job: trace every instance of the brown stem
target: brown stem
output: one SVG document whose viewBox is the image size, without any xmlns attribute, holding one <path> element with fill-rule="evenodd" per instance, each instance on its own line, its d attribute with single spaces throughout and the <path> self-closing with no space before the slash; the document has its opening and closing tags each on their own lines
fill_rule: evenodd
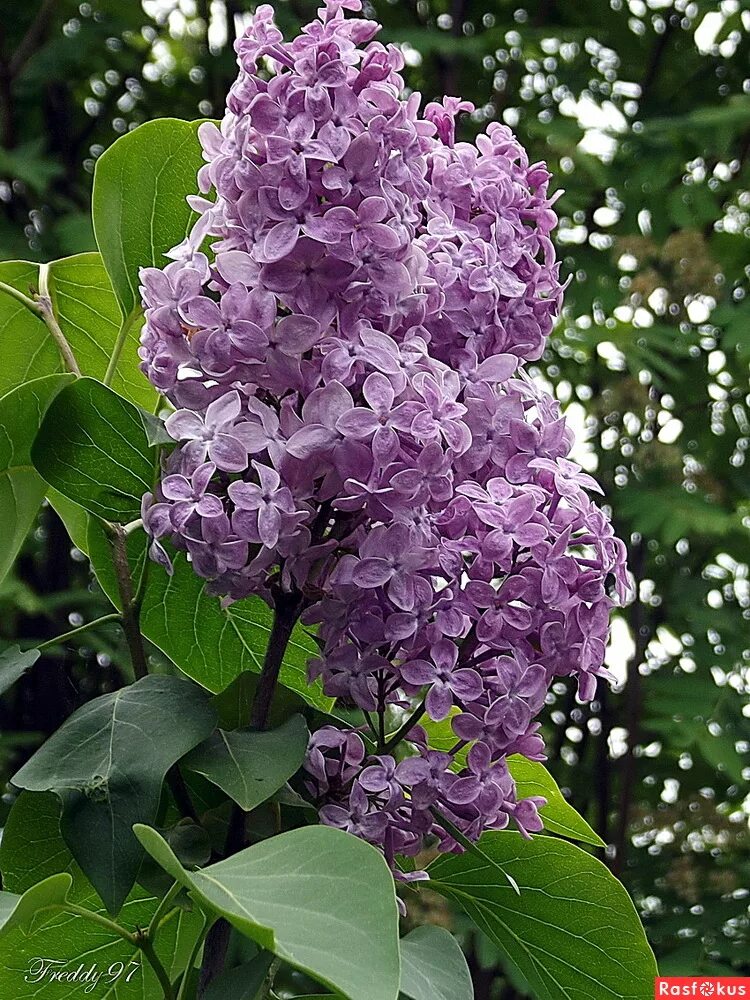
<svg viewBox="0 0 750 1000">
<path fill-rule="evenodd" d="M 275 594 L 275 610 L 273 623 L 251 713 L 250 725 L 254 728 L 261 731 L 267 728 L 274 694 L 285 652 L 295 625 L 303 608 L 303 596 L 297 592 L 285 593 L 279 588 Z M 230 926 L 226 920 L 220 919 L 214 924 L 206 938 L 203 963 L 200 971 L 197 994 L 198 1000 L 202 1000 L 210 983 L 223 969 L 229 944 Z M 232 810 L 223 854 L 227 857 L 245 848 L 246 812 L 235 804 Z"/>
<path fill-rule="evenodd" d="M 126 535 L 121 525 L 111 525 L 108 531 L 112 548 L 113 561 L 122 608 L 122 624 L 129 650 L 135 678 L 140 679 L 148 675 L 147 661 L 140 626 L 140 604 L 135 597 L 131 572 L 127 554 Z"/>
<path fill-rule="evenodd" d="M 286 649 L 297 621 L 302 610 L 302 596 L 298 592 L 286 593 L 279 591 L 275 596 L 275 614 L 267 649 L 251 713 L 250 724 L 254 729 L 263 730 L 267 727 L 272 701 Z"/>
</svg>

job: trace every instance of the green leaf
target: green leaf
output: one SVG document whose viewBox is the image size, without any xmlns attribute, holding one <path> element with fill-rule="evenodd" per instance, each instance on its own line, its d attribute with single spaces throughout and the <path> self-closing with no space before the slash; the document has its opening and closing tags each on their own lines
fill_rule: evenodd
<svg viewBox="0 0 750 1000">
<path fill-rule="evenodd" d="M 147 439 L 141 410 L 102 384 L 90 378 L 81 378 L 65 388 L 49 407 L 33 447 L 31 457 L 35 467 L 47 482 L 65 496 L 99 517 L 114 521 L 125 522 L 139 518 L 142 495 L 151 488 L 155 459 Z"/>
<path fill-rule="evenodd" d="M 140 825 L 134 830 L 148 852 L 177 880 L 181 882 L 203 906 L 224 916 L 235 928 L 284 960 L 350 1000 L 396 1000 L 399 986 L 398 919 L 393 879 L 382 856 L 372 846 L 344 832 L 323 826 L 311 826 L 272 837 L 202 871 L 186 873 L 158 832 Z"/>
<path fill-rule="evenodd" d="M 121 331 L 122 319 L 119 306 L 100 254 L 89 251 L 49 263 L 49 290 L 54 312 L 83 374 L 102 380 Z M 43 320 L 33 311 L 0 288 L 0 349 L 4 362 L 0 380 L 0 393 L 9 391 L 32 378 L 58 373 L 64 370 L 59 350 Z M 156 399 L 156 392 L 139 370 L 138 348 L 142 314 L 138 312 L 130 318 L 124 333 L 124 341 L 112 382 L 113 388 L 130 401 L 152 410 Z M 22 261 L 0 262 L 0 279 L 32 298 L 39 288 L 39 264 Z"/>
<path fill-rule="evenodd" d="M 224 972 L 213 980 L 206 991 L 203 1000 L 255 1000 L 273 960 L 273 956 L 267 952 L 263 952 L 251 961 Z"/>
<path fill-rule="evenodd" d="M 653 995 L 653 979 L 659 972 L 634 906 L 626 891 L 603 864 L 579 848 L 563 840 L 540 836 L 528 841 L 513 833 L 486 833 L 478 844 L 491 862 L 471 853 L 458 856 L 442 855 L 430 868 L 431 888 L 458 903 L 480 929 L 491 938 L 528 981 L 540 1000 L 569 1000 L 573 996 L 595 1000 L 649 1000 Z M 517 882 L 520 894 L 500 878 L 495 863 Z"/>
<path fill-rule="evenodd" d="M 44 911 L 56 912 L 61 909 L 66 901 L 68 891 L 72 883 L 72 877 L 64 872 L 49 877 L 31 887 L 21 896 L 6 892 L 0 892 L 0 939 L 8 932 L 16 928 L 29 926 L 40 914 L 44 916 Z"/>
<path fill-rule="evenodd" d="M 516 783 L 518 799 L 534 796 L 542 796 L 547 799 L 547 804 L 539 810 L 546 830 L 568 838 L 602 848 L 607 847 L 604 842 L 572 805 L 567 802 L 550 772 L 539 762 L 531 761 L 520 755 L 511 755 L 507 761 L 510 772 Z"/>
<path fill-rule="evenodd" d="M 50 266 L 49 288 L 55 313 L 83 374 L 103 380 L 122 325 L 120 310 L 100 253 L 84 253 L 53 262 Z M 152 410 L 156 400 L 156 392 L 139 369 L 138 351 L 142 315 L 127 323 L 123 348 L 111 382 L 112 388 L 131 402 Z"/>
<path fill-rule="evenodd" d="M 180 553 L 174 561 L 174 574 L 170 577 L 160 568 L 152 567 L 142 606 L 141 621 L 144 634 L 188 675 L 213 692 L 221 691 L 241 673 L 248 670 L 259 673 L 271 633 L 272 612 L 260 598 L 243 599 L 224 609 L 217 597 L 206 593 L 204 580 L 197 576 L 184 554 Z M 282 684 L 301 695 L 308 704 L 326 712 L 334 702 L 322 693 L 320 684 L 308 684 L 306 669 L 308 660 L 319 654 L 318 646 L 299 625 L 294 631 L 285 656 L 280 678 Z"/>
<path fill-rule="evenodd" d="M 542 796 L 547 799 L 547 804 L 539 810 L 547 831 L 598 847 L 607 846 L 587 822 L 565 799 L 552 775 L 540 762 L 532 762 L 520 755 L 512 755 L 507 760 L 509 770 L 515 781 L 519 799 L 535 796 Z M 429 745 L 434 749 L 448 751 L 456 744 L 456 737 L 451 727 L 451 718 L 437 723 L 428 719 L 421 723 L 427 733 Z M 469 746 L 461 749 L 455 756 L 455 770 L 465 767 Z M 457 714 L 458 710 L 454 709 L 452 714 Z"/>
<path fill-rule="evenodd" d="M 0 521 L 2 528 L 0 535 L 0 581 L 5 577 L 36 517 L 46 489 L 45 484 L 33 466 L 30 454 L 35 437 L 46 412 L 56 396 L 75 376 L 60 374 L 35 379 L 20 386 L 0 398 Z"/>
<path fill-rule="evenodd" d="M 71 540 L 76 547 L 85 554 L 87 554 L 87 538 L 89 527 L 89 516 L 85 509 L 67 498 L 52 487 L 47 486 L 46 498 L 54 510 L 63 522 Z"/>
<path fill-rule="evenodd" d="M 214 693 L 222 691 L 244 672 L 260 673 L 271 630 L 273 613 L 260 598 L 252 597 L 223 608 L 218 597 L 206 593 L 204 580 L 197 576 L 183 552 L 174 557 L 174 574 L 170 576 L 158 566 L 150 567 L 141 610 L 141 627 L 144 635 L 178 666 L 181 671 Z M 333 705 L 333 700 L 324 695 L 319 680 L 311 685 L 307 680 L 307 661 L 320 653 L 316 643 L 303 627 L 296 626 L 284 658 L 280 678 L 281 684 L 298 694 L 307 704 L 328 713 Z M 88 551 L 99 583 L 115 605 L 119 602 L 108 543 L 100 526 L 92 522 L 88 537 Z M 128 553 L 136 579 L 146 558 L 146 536 L 141 530 L 128 537 Z"/>
<path fill-rule="evenodd" d="M 91 995 L 97 1000 L 150 1000 L 161 996 L 155 976 L 137 949 L 106 929 L 70 913 L 40 913 L 31 927 L 10 929 L 0 944 L 0 996 L 21 1000 L 60 1000 L 62 984 L 46 978 L 40 982 L 30 982 L 27 976 L 31 962 L 45 956 L 60 962 L 58 970 L 73 972 L 83 963 L 86 969 L 94 962 L 103 971 L 120 962 L 133 976 L 128 984 L 123 977 L 111 984 L 105 973 L 97 989 Z M 96 893 L 73 859 L 60 834 L 60 801 L 54 794 L 23 792 L 12 807 L 0 845 L 0 867 L 5 888 L 20 895 L 39 882 L 64 871 L 73 882 L 67 897 L 74 903 L 101 915 L 105 912 Z M 155 948 L 173 979 L 182 971 L 202 922 L 201 914 L 180 909 L 171 914 L 160 930 Z M 147 926 L 159 901 L 137 887 L 123 907 L 118 921 L 129 929 Z"/>
<path fill-rule="evenodd" d="M 242 729 L 227 731 L 220 729 L 187 756 L 184 762 L 185 768 L 201 775 L 220 788 L 247 812 L 266 800 L 285 784 L 288 779 L 299 769 L 304 759 L 310 733 L 301 715 L 295 715 L 278 728 L 265 732 Z"/>
<path fill-rule="evenodd" d="M 0 696 L 10 689 L 16 682 L 38 659 L 40 655 L 39 651 L 35 649 L 23 651 L 17 646 L 10 646 L 0 652 Z"/>
<path fill-rule="evenodd" d="M 186 122 L 166 117 L 146 123 L 118 139 L 98 159 L 95 172 L 92 210 L 96 239 L 124 316 L 129 316 L 139 303 L 139 268 L 147 266 L 165 266 L 164 254 L 184 239 L 196 218 L 186 201 L 186 196 L 197 192 L 197 173 L 204 162 L 196 131 L 201 122 Z"/>
<path fill-rule="evenodd" d="M 400 940 L 401 964 L 401 992 L 413 1000 L 473 1000 L 474 994 L 471 977 L 466 960 L 455 938 L 445 928 L 426 925 L 415 929 Z"/>
<path fill-rule="evenodd" d="M 154 822 L 163 780 L 168 769 L 181 757 L 210 734 L 215 724 L 215 715 L 207 697 L 198 687 L 173 677 L 151 675 L 126 688 L 99 697 L 79 708 L 13 777 L 15 786 L 33 791 L 54 791 L 63 803 L 62 833 L 65 841 L 112 914 L 117 913 L 134 884 L 143 854 L 131 831 L 135 822 Z M 179 719 L 179 725 L 164 726 L 166 719 Z"/>
<path fill-rule="evenodd" d="M 213 703 L 216 708 L 221 728 L 232 730 L 245 727 L 249 721 L 259 682 L 259 673 L 247 671 L 238 676 L 231 684 L 213 698 Z M 302 697 L 279 683 L 274 693 L 269 715 L 269 726 L 276 728 L 288 720 L 293 715 L 304 711 L 306 704 Z"/>
<path fill-rule="evenodd" d="M 3 362 L 0 368 L 0 394 L 4 394 L 30 380 L 57 372 L 62 369 L 59 351 L 41 318 L 21 302 L 4 291 L 0 290 L 0 356 Z M 0 265 L 0 280 L 29 296 L 38 288 L 38 265 L 27 261 L 2 261 Z"/>
</svg>

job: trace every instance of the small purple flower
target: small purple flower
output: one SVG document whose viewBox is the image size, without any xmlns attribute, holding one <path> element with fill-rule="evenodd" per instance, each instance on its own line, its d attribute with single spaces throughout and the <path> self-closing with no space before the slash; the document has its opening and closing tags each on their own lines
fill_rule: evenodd
<svg viewBox="0 0 750 1000">
<path fill-rule="evenodd" d="M 427 568 L 431 556 L 427 549 L 419 545 L 413 533 L 405 524 L 395 524 L 389 528 L 375 527 L 360 548 L 361 558 L 352 575 L 353 582 L 366 589 L 387 585 L 387 591 L 396 606 L 402 610 L 409 611 L 415 606 L 418 592 L 423 589 L 420 585 L 423 578 L 420 571 Z"/>
<path fill-rule="evenodd" d="M 415 468 L 408 468 L 396 473 L 391 480 L 393 487 L 399 492 L 407 495 L 413 501 L 428 499 L 437 503 L 448 501 L 453 495 L 453 480 L 450 461 L 437 442 L 431 442 L 422 449 L 416 460 Z"/>
<path fill-rule="evenodd" d="M 247 468 L 248 447 L 246 434 L 247 422 L 237 422 L 242 409 L 239 393 L 232 391 L 210 403 L 204 416 L 187 409 L 178 410 L 167 418 L 165 426 L 171 437 L 178 441 L 188 441 L 191 456 L 203 462 L 207 455 L 217 468 L 227 472 L 240 472 Z"/>
<path fill-rule="evenodd" d="M 388 816 L 370 802 L 365 791 L 360 785 L 354 783 L 347 803 L 340 805 L 332 804 L 324 806 L 320 811 L 319 816 L 323 824 L 335 827 L 374 843 L 382 842 L 388 822 Z"/>
<path fill-rule="evenodd" d="M 217 517 L 223 513 L 223 505 L 221 499 L 215 494 L 205 492 L 216 470 L 216 466 L 211 462 L 201 464 L 190 476 L 174 474 L 166 476 L 161 483 L 161 491 L 166 500 L 173 501 L 171 509 L 171 520 L 175 528 L 181 529 L 193 514 L 206 518 Z"/>
<path fill-rule="evenodd" d="M 462 702 L 470 702 L 476 700 L 482 692 L 482 684 L 481 677 L 475 670 L 456 668 L 458 651 L 454 643 L 447 640 L 440 640 L 431 649 L 431 661 L 421 660 L 413 660 L 402 665 L 401 674 L 406 682 L 417 687 L 431 685 L 426 697 L 425 704 L 428 714 L 435 722 L 447 718 L 456 699 Z"/>
<path fill-rule="evenodd" d="M 228 486 L 228 494 L 235 506 L 235 512 L 232 518 L 232 526 L 240 536 L 251 541 L 258 541 L 270 549 L 277 545 L 284 518 L 296 516 L 293 496 L 289 488 L 281 486 L 281 478 L 275 469 L 253 461 L 252 466 L 258 477 L 259 483 L 237 481 Z"/>
</svg>

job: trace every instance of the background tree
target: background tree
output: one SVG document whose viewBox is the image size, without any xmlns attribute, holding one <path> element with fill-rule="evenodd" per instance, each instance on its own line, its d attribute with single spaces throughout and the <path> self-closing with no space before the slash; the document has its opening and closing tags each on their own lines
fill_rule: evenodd
<svg viewBox="0 0 750 1000">
<path fill-rule="evenodd" d="M 564 313 L 537 374 L 550 382 L 580 432 L 580 460 L 603 481 L 629 551 L 639 597 L 615 623 L 609 661 L 623 683 L 585 708 L 560 684 L 546 721 L 552 771 L 610 846 L 606 858 L 635 895 L 664 972 L 748 973 L 748 821 L 750 710 L 747 706 L 750 648 L 748 415 L 750 174 L 750 2 L 540 0 L 536 3 L 407 0 L 371 4 L 390 41 L 403 46 L 409 83 L 426 98 L 450 92 L 472 99 L 478 110 L 462 123 L 467 136 L 495 118 L 512 125 L 534 159 L 546 159 L 560 188 L 558 250 L 570 280 Z M 118 135 L 144 120 L 166 116 L 190 119 L 218 114 L 235 67 L 230 46 L 252 4 L 239 1 L 43 2 L 7 9 L 0 40 L 0 258 L 45 259 L 94 248 L 88 209 L 94 161 Z M 0 592 L 5 637 L 41 640 L 99 614 L 105 602 L 91 581 L 84 556 L 69 547 L 54 511 L 46 508 Z M 123 639 L 110 626 L 50 651 L 1 706 L 2 752 L 7 773 L 80 702 L 110 687 L 112 670 L 127 670 Z M 491 945 L 473 933 L 466 940 L 479 998 L 523 996 L 523 983 L 509 979 Z M 273 5 L 289 35 L 313 15 L 316 2 L 291 0 Z M 0 349 L 17 335 L 14 303 L 0 296 Z M 438 908 L 423 916 L 462 929 L 460 919 Z"/>
</svg>

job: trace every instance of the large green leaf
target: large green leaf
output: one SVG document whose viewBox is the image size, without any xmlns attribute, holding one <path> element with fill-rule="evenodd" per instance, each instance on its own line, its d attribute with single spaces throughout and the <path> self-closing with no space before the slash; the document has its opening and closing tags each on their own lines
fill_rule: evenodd
<svg viewBox="0 0 750 1000">
<path fill-rule="evenodd" d="M 151 675 L 126 688 L 99 697 L 79 708 L 13 777 L 15 786 L 33 791 L 54 791 L 63 803 L 62 833 L 77 861 L 99 893 L 110 912 L 117 913 L 134 884 L 143 855 L 131 831 L 135 822 L 152 822 L 156 816 L 163 779 L 168 769 L 181 757 L 209 735 L 215 724 L 215 713 L 206 694 L 196 686 L 173 677 Z M 169 719 L 179 719 L 179 725 L 165 725 Z"/>
<path fill-rule="evenodd" d="M 50 980 L 48 976 L 38 982 L 27 976 L 33 961 L 45 956 L 60 963 L 58 970 L 74 972 L 82 963 L 87 970 L 93 963 L 105 974 L 95 988 L 85 995 L 97 1000 L 157 1000 L 161 995 L 155 976 L 138 950 L 119 937 L 79 916 L 59 912 L 37 915 L 32 926 L 12 928 L 0 943 L 0 996 L 20 1000 L 58 1000 L 59 996 L 83 996 L 80 984 L 74 987 Z M 60 834 L 60 802 L 53 794 L 22 792 L 11 810 L 0 845 L 0 867 L 5 888 L 18 895 L 53 875 L 73 879 L 67 899 L 100 915 L 105 912 L 96 893 L 73 859 Z M 188 912 L 180 908 L 162 926 L 156 942 L 156 950 L 173 979 L 181 972 L 202 922 L 199 912 Z M 148 925 L 158 901 L 136 886 L 120 913 L 119 923 L 131 930 Z M 119 963 L 131 978 L 127 983 L 125 972 L 113 983 L 105 972 Z"/>
<path fill-rule="evenodd" d="M 139 518 L 142 495 L 151 488 L 154 471 L 154 452 L 148 443 L 144 413 L 107 387 L 90 378 L 81 378 L 65 388 L 49 407 L 31 452 L 34 466 L 47 482 L 66 497 L 97 516 L 114 521 L 129 521 Z"/>
<path fill-rule="evenodd" d="M 260 672 L 270 636 L 273 617 L 271 610 L 260 598 L 244 599 L 224 609 L 217 597 L 206 593 L 204 580 L 197 576 L 184 555 L 180 554 L 175 560 L 175 573 L 170 577 L 160 568 L 152 566 L 142 608 L 141 619 L 144 634 L 180 667 L 183 672 L 214 692 L 222 690 L 244 671 Z M 308 684 L 306 668 L 308 660 L 319 653 L 317 645 L 302 627 L 297 626 L 287 649 L 280 676 L 281 683 L 300 694 L 307 703 L 326 712 L 334 702 L 323 694 L 319 683 Z"/>
<path fill-rule="evenodd" d="M 17 646 L 12 646 L 0 651 L 0 695 L 5 693 L 38 659 L 40 654 L 38 650 L 34 649 L 23 651 Z"/>
<path fill-rule="evenodd" d="M 51 912 L 58 912 L 64 905 L 73 879 L 67 872 L 49 876 L 49 877 L 31 887 L 22 895 L 5 892 L 0 892 L 0 941 L 9 932 L 16 928 L 27 927 L 36 919 Z"/>
<path fill-rule="evenodd" d="M 146 266 L 165 266 L 164 254 L 184 239 L 196 217 L 186 202 L 186 195 L 197 193 L 197 173 L 203 162 L 197 130 L 200 123 L 161 118 L 144 124 L 120 138 L 104 152 L 97 162 L 93 190 L 93 218 L 96 240 L 124 315 L 128 317 L 139 303 L 139 268 Z"/>
<path fill-rule="evenodd" d="M 55 397 L 67 383 L 73 381 L 74 376 L 61 374 L 35 379 L 20 386 L 0 398 L 0 525 L 0 581 L 7 574 L 36 516 L 47 487 L 33 466 L 30 453 L 35 438 L 45 414 Z"/>
<path fill-rule="evenodd" d="M 161 567 L 150 565 L 141 613 L 141 625 L 144 635 L 165 653 L 182 671 L 212 692 L 222 691 L 245 671 L 260 672 L 271 632 L 273 616 L 271 610 L 260 598 L 252 597 L 223 608 L 219 598 L 206 592 L 204 580 L 197 576 L 183 552 L 174 557 L 174 573 L 170 577 Z M 316 643 L 303 627 L 297 626 L 288 645 L 280 676 L 281 683 L 301 696 L 308 704 L 325 712 L 330 711 L 334 701 L 324 695 L 319 681 L 311 684 L 307 681 L 307 661 L 320 653 Z M 119 599 L 108 544 L 100 526 L 92 522 L 88 536 L 88 550 L 93 568 L 102 587 L 117 607 Z M 146 558 L 146 535 L 138 530 L 128 537 L 128 552 L 134 576 L 138 577 Z"/>
<path fill-rule="evenodd" d="M 540 811 L 546 829 L 550 832 L 599 847 L 607 846 L 582 816 L 567 802 L 553 777 L 542 763 L 529 760 L 520 755 L 512 755 L 507 760 L 509 770 L 516 783 L 518 799 L 542 795 L 548 802 Z M 438 722 L 427 719 L 422 724 L 427 733 L 430 747 L 447 752 L 456 744 L 456 737 L 451 727 L 451 719 Z M 465 767 L 469 747 L 465 747 L 455 755 L 455 767 Z M 459 711 L 454 708 L 453 715 Z"/>
<path fill-rule="evenodd" d="M 304 759 L 309 737 L 307 726 L 300 715 L 294 715 L 278 728 L 265 732 L 242 729 L 227 731 L 220 729 L 187 756 L 184 762 L 185 768 L 201 775 L 220 788 L 245 810 L 249 812 L 276 792 L 300 767 Z"/>
<path fill-rule="evenodd" d="M 488 860 L 473 851 L 459 856 L 442 855 L 430 868 L 431 888 L 458 903 L 479 927 L 492 939 L 529 982 L 539 1000 L 649 1000 L 653 995 L 653 978 L 659 973 L 634 906 L 625 890 L 604 865 L 583 850 L 563 840 L 541 836 L 526 840 L 514 833 L 486 833 L 478 843 Z M 518 884 L 519 893 L 499 875 L 496 864 Z"/>
<path fill-rule="evenodd" d="M 49 264 L 49 290 L 55 315 L 83 374 L 100 379 L 104 378 L 122 326 L 120 309 L 100 254 L 89 252 L 57 260 Z M 9 391 L 30 379 L 64 371 L 60 352 L 43 320 L 33 311 L 0 288 L 0 350 L 4 362 L 0 380 L 0 393 Z M 112 382 L 113 387 L 126 398 L 151 410 L 157 395 L 140 371 L 137 351 L 142 315 L 137 312 L 129 320 Z M 0 280 L 31 297 L 39 291 L 39 265 L 24 261 L 0 262 Z"/>
<path fill-rule="evenodd" d="M 381 854 L 365 842 L 343 832 L 323 826 L 306 827 L 273 837 L 203 870 L 191 873 L 184 870 L 158 832 L 138 825 L 135 832 L 150 854 L 206 908 L 219 913 L 241 932 L 292 965 L 351 1000 L 396 1000 L 399 987 L 398 919 L 393 879 Z"/>
<path fill-rule="evenodd" d="M 54 310 L 83 374 L 103 380 L 121 328 L 122 320 L 118 303 L 99 253 L 83 253 L 51 263 L 49 288 Z M 141 322 L 136 319 L 128 321 L 123 347 L 111 382 L 112 388 L 128 400 L 151 410 L 156 400 L 156 392 L 139 369 L 138 347 Z"/>
<path fill-rule="evenodd" d="M 0 369 L 0 396 L 26 382 L 61 370 L 60 354 L 42 319 L 20 301 L 6 292 L 0 290 L 0 355 L 2 362 Z M 0 265 L 0 280 L 28 296 L 38 289 L 38 265 L 27 261 L 2 261 Z"/>
<path fill-rule="evenodd" d="M 435 926 L 425 925 L 415 929 L 400 940 L 401 964 L 401 993 L 413 1000 L 473 1000 L 474 994 L 471 977 L 466 960 L 455 938 L 446 929 Z"/>
</svg>

